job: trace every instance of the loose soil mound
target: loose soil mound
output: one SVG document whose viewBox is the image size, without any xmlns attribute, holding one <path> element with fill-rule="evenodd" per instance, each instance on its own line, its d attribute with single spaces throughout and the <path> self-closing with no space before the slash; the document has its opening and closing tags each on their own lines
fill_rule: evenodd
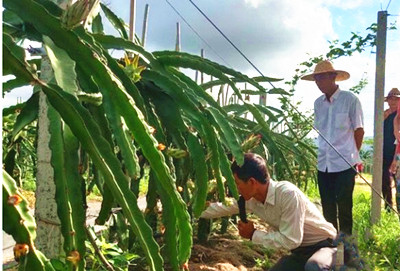
<svg viewBox="0 0 400 271">
<path fill-rule="evenodd" d="M 192 255 L 189 264 L 190 271 L 247 271 L 245 270 L 254 271 L 267 270 L 283 255 L 287 254 L 287 252 L 282 250 L 275 251 L 266 249 L 261 246 L 255 245 L 252 242 L 244 240 L 238 236 L 237 230 L 230 226 L 227 233 L 223 234 L 214 233 L 206 244 L 200 244 L 195 241 L 192 251 Z M 268 231 L 268 226 L 257 223 L 256 228 Z"/>
</svg>

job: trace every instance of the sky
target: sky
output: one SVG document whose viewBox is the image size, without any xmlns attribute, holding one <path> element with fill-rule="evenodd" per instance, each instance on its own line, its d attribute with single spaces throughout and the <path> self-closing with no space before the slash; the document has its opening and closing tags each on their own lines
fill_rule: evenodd
<svg viewBox="0 0 400 271">
<path fill-rule="evenodd" d="M 328 53 L 329 41 L 337 39 L 341 42 L 349 40 L 353 31 L 363 36 L 365 29 L 377 21 L 377 11 L 388 9 L 388 25 L 394 22 L 399 29 L 400 0 L 379 0 L 278 0 L 192 0 L 255 65 L 266 76 L 290 80 L 299 64 L 312 56 Z M 240 71 L 250 76 L 259 76 L 257 72 L 212 26 L 194 7 L 188 0 L 136 0 L 136 33 L 141 38 L 145 5 L 149 4 L 147 35 L 145 47 L 147 51 L 174 50 L 176 39 L 176 23 L 180 22 L 181 34 L 181 51 L 200 55 L 200 49 L 205 49 L 205 57 Z M 364 110 L 365 136 L 373 136 L 375 73 L 376 53 L 368 47 L 365 52 L 348 57 L 343 57 L 334 61 L 335 68 L 348 71 L 351 75 L 350 79 L 339 83 L 341 89 L 345 90 L 357 84 L 361 78 L 367 78 L 369 83 L 359 96 Z M 391 30 L 387 36 L 385 94 L 393 87 L 400 88 L 400 78 L 398 71 L 400 56 L 400 30 Z M 312 111 L 314 100 L 322 94 L 313 82 L 301 81 L 297 84 L 293 102 L 301 101 L 301 110 L 310 114 Z M 101 0 L 128 24 L 129 22 L 129 0 Z M 200 39 L 171 7 L 168 2 L 177 10 L 201 37 Z M 274 97 L 267 97 L 267 105 L 278 106 L 277 101 Z M 11 102 L 23 94 L 14 93 L 6 100 Z M 107 25 L 106 32 L 117 34 Z M 277 82 L 276 87 L 287 87 Z"/>
</svg>

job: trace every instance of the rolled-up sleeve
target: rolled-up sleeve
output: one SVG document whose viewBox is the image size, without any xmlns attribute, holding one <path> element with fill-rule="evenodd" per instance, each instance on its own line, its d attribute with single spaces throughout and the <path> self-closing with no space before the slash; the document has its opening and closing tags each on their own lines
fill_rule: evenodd
<svg viewBox="0 0 400 271">
<path fill-rule="evenodd" d="M 282 248 L 290 250 L 298 247 L 302 243 L 304 231 L 304 226 L 306 207 L 305 201 L 301 197 L 297 191 L 287 191 L 282 199 L 283 201 L 281 206 L 283 206 L 281 219 L 278 230 L 273 232 L 266 232 L 258 230 L 255 231 L 252 238 L 252 242 L 262 245 L 269 248 L 273 248 L 277 249 Z"/>
<path fill-rule="evenodd" d="M 361 103 L 358 98 L 355 97 L 355 101 L 353 103 L 351 108 L 350 109 L 350 118 L 352 125 L 353 129 L 355 130 L 359 128 L 363 128 L 364 126 L 363 114 L 362 107 Z"/>
<path fill-rule="evenodd" d="M 203 218 L 209 219 L 213 218 L 217 218 L 237 214 L 239 213 L 238 207 L 236 201 L 232 204 L 233 205 L 227 206 L 219 202 L 217 203 L 211 203 L 209 207 L 202 213 L 200 217 Z"/>
</svg>

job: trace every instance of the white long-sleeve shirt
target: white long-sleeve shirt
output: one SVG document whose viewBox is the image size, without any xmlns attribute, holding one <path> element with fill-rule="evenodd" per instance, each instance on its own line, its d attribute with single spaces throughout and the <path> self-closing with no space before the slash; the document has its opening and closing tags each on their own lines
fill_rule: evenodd
<svg viewBox="0 0 400 271">
<path fill-rule="evenodd" d="M 276 182 L 270 179 L 266 201 L 262 203 L 253 198 L 246 202 L 246 211 L 253 213 L 273 227 L 276 231 L 266 232 L 257 229 L 252 236 L 252 242 L 263 245 L 270 248 L 284 248 L 290 250 L 302 246 L 306 246 L 315 244 L 320 241 L 330 238 L 334 239 L 337 233 L 332 224 L 326 221 L 321 213 L 313 203 L 292 183 L 286 181 Z M 202 218 L 214 218 L 233 215 L 239 213 L 237 202 L 236 201 L 230 206 L 226 206 L 221 203 L 212 203 L 201 215 Z"/>
<path fill-rule="evenodd" d="M 363 128 L 363 114 L 361 104 L 358 98 L 352 93 L 348 91 L 342 91 L 339 87 L 328 101 L 325 94 L 321 96 L 314 102 L 315 121 L 314 125 L 319 131 L 337 150 L 351 165 L 351 166 L 344 160 L 337 153 L 320 135 L 318 138 L 318 171 L 337 172 L 346 170 L 357 163 L 361 162 L 358 149 L 357 149 L 354 135 L 354 131 L 358 128 Z"/>
</svg>

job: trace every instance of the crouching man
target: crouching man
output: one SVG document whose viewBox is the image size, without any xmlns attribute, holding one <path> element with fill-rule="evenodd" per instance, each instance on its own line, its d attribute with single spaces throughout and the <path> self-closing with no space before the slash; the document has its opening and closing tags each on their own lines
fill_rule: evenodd
<svg viewBox="0 0 400 271">
<path fill-rule="evenodd" d="M 231 167 L 238 190 L 245 200 L 247 212 L 252 212 L 275 229 L 271 232 L 257 230 L 251 221 L 244 222 L 240 221 L 238 227 L 240 236 L 269 248 L 278 249 L 283 248 L 291 251 L 291 255 L 283 256 L 271 270 L 331 270 L 336 260 L 336 248 L 333 243 L 337 233 L 332 224 L 327 222 L 314 204 L 293 184 L 286 181 L 276 182 L 271 179 L 264 159 L 257 154 L 246 153 L 243 166 L 239 166 L 234 161 Z M 240 213 L 236 202 L 230 206 L 225 206 L 220 203 L 213 203 L 202 213 L 201 218 L 214 218 L 233 215 Z"/>
</svg>

